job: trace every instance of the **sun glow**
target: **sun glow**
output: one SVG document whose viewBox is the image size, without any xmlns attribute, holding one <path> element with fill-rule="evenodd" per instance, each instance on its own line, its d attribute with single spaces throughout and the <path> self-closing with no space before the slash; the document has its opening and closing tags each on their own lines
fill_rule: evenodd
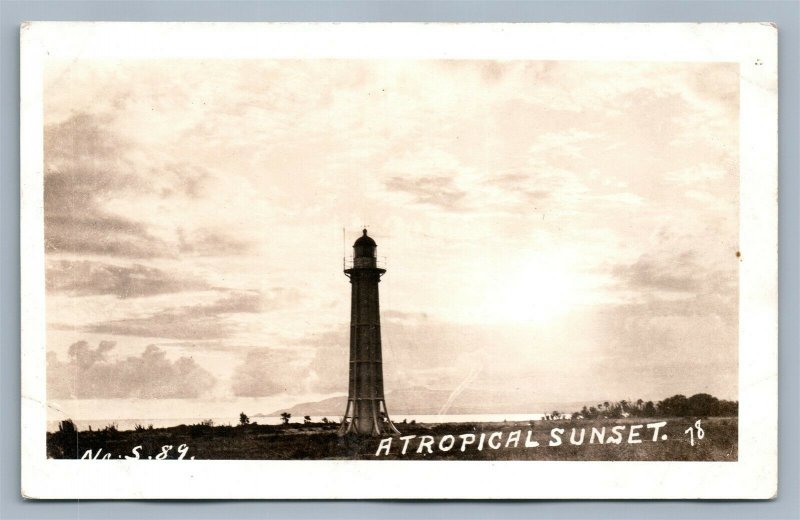
<svg viewBox="0 0 800 520">
<path fill-rule="evenodd" d="M 486 291 L 487 296 L 482 310 L 486 320 L 494 322 L 521 322 L 544 323 L 565 315 L 577 305 L 585 303 L 590 289 L 583 275 L 569 266 L 554 260 L 534 257 L 526 259 L 509 272 L 504 273 L 504 279 L 495 281 L 494 288 Z"/>
</svg>

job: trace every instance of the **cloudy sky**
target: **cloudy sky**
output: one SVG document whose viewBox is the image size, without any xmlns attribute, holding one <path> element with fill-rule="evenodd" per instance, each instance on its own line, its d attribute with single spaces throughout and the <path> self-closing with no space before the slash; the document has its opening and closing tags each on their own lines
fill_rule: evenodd
<svg viewBox="0 0 800 520">
<path fill-rule="evenodd" d="M 113 399 L 215 401 L 253 398 L 284 405 L 346 392 L 349 283 L 342 273 L 343 227 L 347 251 L 366 225 L 389 264 L 381 288 L 386 390 L 418 386 L 447 390 L 460 387 L 529 396 L 533 402 L 662 397 L 706 391 L 722 398 L 737 399 L 738 65 L 718 63 L 319 60 L 313 61 L 49 61 L 45 77 L 45 222 L 47 277 L 48 397 L 58 401 Z"/>
</svg>

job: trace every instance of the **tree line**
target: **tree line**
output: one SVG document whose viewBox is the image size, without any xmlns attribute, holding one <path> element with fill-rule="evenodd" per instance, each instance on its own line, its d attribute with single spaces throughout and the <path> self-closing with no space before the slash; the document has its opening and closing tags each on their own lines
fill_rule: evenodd
<svg viewBox="0 0 800 520">
<path fill-rule="evenodd" d="M 615 402 L 606 401 L 595 406 L 585 406 L 579 411 L 572 414 L 572 418 L 597 418 L 601 417 L 616 418 L 632 416 L 637 417 L 652 417 L 667 416 L 671 417 L 712 416 L 738 416 L 738 401 L 721 400 L 709 394 L 701 393 L 688 397 L 678 394 L 658 402 L 638 400 L 634 401 L 622 400 Z"/>
</svg>

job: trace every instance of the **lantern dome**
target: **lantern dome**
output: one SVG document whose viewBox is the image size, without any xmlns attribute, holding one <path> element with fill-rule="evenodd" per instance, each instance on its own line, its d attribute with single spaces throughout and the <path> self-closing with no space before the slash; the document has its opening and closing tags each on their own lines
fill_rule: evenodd
<svg viewBox="0 0 800 520">
<path fill-rule="evenodd" d="M 367 230 L 363 228 L 363 235 L 356 240 L 353 247 L 365 246 L 372 247 L 376 247 L 377 245 L 373 239 L 367 235 Z"/>
<path fill-rule="evenodd" d="M 354 250 L 354 258 L 366 258 L 375 259 L 377 244 L 371 237 L 367 236 L 367 230 L 363 229 L 363 235 L 356 240 L 353 246 Z"/>
</svg>

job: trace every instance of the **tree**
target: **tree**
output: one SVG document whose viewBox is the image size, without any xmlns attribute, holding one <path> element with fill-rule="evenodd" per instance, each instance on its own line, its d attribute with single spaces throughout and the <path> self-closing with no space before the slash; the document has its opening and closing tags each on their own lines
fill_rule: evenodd
<svg viewBox="0 0 800 520">
<path fill-rule="evenodd" d="M 289 419 L 291 418 L 291 414 L 287 412 L 284 412 L 280 415 L 284 425 L 288 425 L 289 423 Z"/>
<path fill-rule="evenodd" d="M 240 415 L 239 421 L 242 426 L 250 424 L 250 420 L 248 416 L 243 412 L 241 412 Z"/>
<path fill-rule="evenodd" d="M 654 401 L 647 401 L 644 405 L 643 412 L 644 416 L 648 417 L 652 417 L 656 415 L 656 408 L 653 402 Z"/>
<path fill-rule="evenodd" d="M 689 414 L 688 399 L 683 395 L 679 394 L 663 400 L 659 403 L 658 412 L 667 416 L 680 417 L 684 417 Z"/>
<path fill-rule="evenodd" d="M 720 409 L 720 404 L 717 398 L 705 393 L 692 395 L 687 401 L 687 411 L 688 415 L 699 416 L 715 416 L 719 415 Z"/>
<path fill-rule="evenodd" d="M 719 403 L 719 416 L 738 416 L 738 401 L 721 400 Z"/>
<path fill-rule="evenodd" d="M 310 424 L 311 422 L 311 417 L 307 415 L 305 416 L 304 417 L 304 424 Z"/>
<path fill-rule="evenodd" d="M 560 415 L 560 413 L 558 411 L 554 410 L 553 412 L 552 410 L 552 415 L 553 419 L 558 419 Z"/>
</svg>

